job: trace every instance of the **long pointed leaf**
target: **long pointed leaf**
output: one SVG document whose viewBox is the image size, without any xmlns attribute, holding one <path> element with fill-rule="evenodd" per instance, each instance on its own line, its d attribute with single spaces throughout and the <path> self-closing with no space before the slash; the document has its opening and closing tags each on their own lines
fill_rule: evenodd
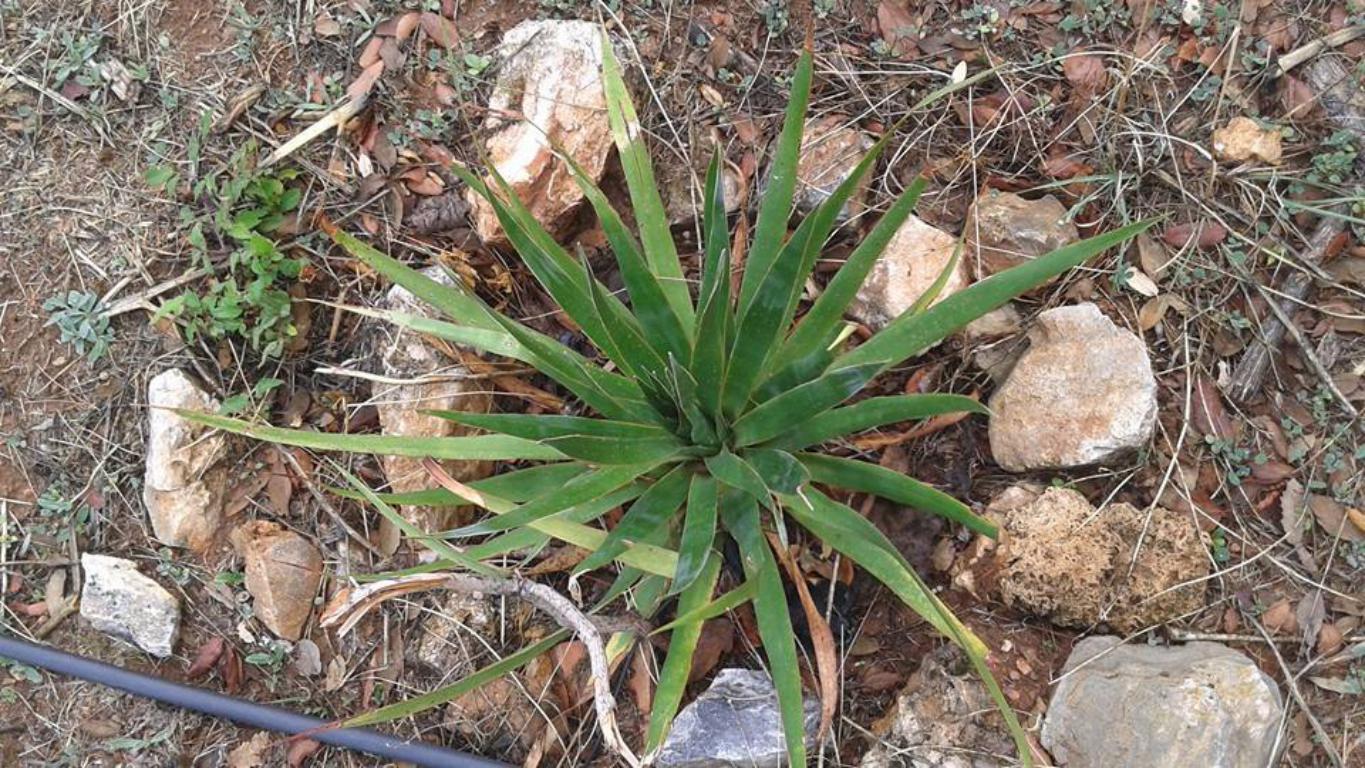
<svg viewBox="0 0 1365 768">
<path fill-rule="evenodd" d="M 838 366 L 877 362 L 889 367 L 916 355 L 973 320 L 1002 305 L 1014 297 L 1040 285 L 1055 276 L 1146 230 L 1155 222 L 1149 220 L 1129 225 L 1064 247 L 1026 263 L 992 276 L 948 297 L 921 313 L 914 315 L 904 314 L 864 343 L 835 361 Z"/>
<path fill-rule="evenodd" d="M 630 483 L 654 468 L 657 464 L 638 464 L 605 467 L 571 480 L 562 487 L 509 510 L 501 515 L 455 531 L 457 535 L 465 536 L 492 533 L 526 525 L 563 511 L 573 506 L 587 502 L 612 492 Z"/>
<path fill-rule="evenodd" d="M 644 540 L 647 535 L 665 526 L 678 510 L 686 498 L 690 476 L 685 467 L 678 466 L 654 483 L 631 506 L 600 547 L 581 562 L 575 569 L 575 573 L 581 574 L 603 566 L 635 542 Z"/>
<path fill-rule="evenodd" d="M 741 315 L 746 313 L 781 252 L 796 187 L 801 139 L 810 95 L 814 55 L 806 49 L 799 58 L 792 79 L 791 94 L 786 111 L 782 130 L 775 145 L 767 184 L 761 205 L 741 287 L 738 307 Z"/>
<path fill-rule="evenodd" d="M 972 530 L 992 538 L 998 535 L 996 526 L 973 513 L 966 505 L 946 494 L 905 475 L 869 462 L 812 453 L 801 453 L 796 457 L 810 472 L 814 481 L 846 489 L 865 492 L 958 522 Z"/>
<path fill-rule="evenodd" d="M 1014 740 L 1021 764 L 1027 768 L 1032 766 L 1032 755 L 1027 736 L 985 661 L 987 650 L 983 643 L 953 615 L 950 609 L 930 591 L 891 543 L 878 529 L 851 508 L 833 501 L 819 492 L 812 490 L 804 498 L 786 497 L 783 503 L 796 520 L 823 540 L 829 542 L 889 588 L 905 603 L 961 648 L 969 659 L 1001 714 Z"/>
<path fill-rule="evenodd" d="M 633 309 L 661 357 L 670 353 L 683 358 L 690 347 L 691 324 L 684 324 L 669 302 L 663 285 L 652 271 L 637 242 L 603 192 L 586 175 L 574 160 L 566 154 L 560 154 L 573 172 L 575 179 L 594 209 L 615 255 L 624 282 L 630 295 Z"/>
<path fill-rule="evenodd" d="M 699 473 L 693 475 L 687 498 L 684 525 L 678 549 L 678 568 L 673 580 L 672 592 L 677 593 L 686 590 L 703 571 L 705 564 L 714 558 L 710 557 L 715 536 L 717 518 L 718 490 L 716 481 L 710 476 Z"/>
<path fill-rule="evenodd" d="M 774 359 L 774 366 L 784 367 L 821 350 L 826 339 L 830 338 L 877 260 L 900 227 L 912 213 L 927 182 L 920 176 L 911 184 L 854 250 L 800 322 Z"/>
<path fill-rule="evenodd" d="M 785 592 L 778 569 L 761 530 L 758 510 L 752 499 L 730 493 L 721 510 L 725 525 L 736 542 L 747 578 L 757 584 L 753 601 L 755 618 L 777 694 L 790 765 L 796 768 L 804 768 L 806 761 L 804 711 L 799 662 Z"/>
<path fill-rule="evenodd" d="M 716 479 L 730 487 L 741 491 L 766 505 L 770 504 L 769 491 L 759 474 L 740 457 L 725 449 L 713 456 L 703 459 L 707 468 Z"/>
<path fill-rule="evenodd" d="M 777 437 L 792 426 L 793 414 L 800 414 L 803 418 L 820 414 L 837 405 L 858 392 L 879 372 L 880 365 L 873 363 L 833 370 L 810 382 L 798 386 L 759 405 L 736 422 L 733 429 L 733 438 L 736 445 L 742 446 L 753 445 Z"/>
<path fill-rule="evenodd" d="M 650 265 L 652 273 L 658 277 L 670 306 L 684 324 L 692 322 L 693 308 L 652 167 L 647 146 L 619 64 L 605 31 L 602 36 L 603 80 L 609 122 L 627 184 L 635 217 L 640 230 L 644 254 Z"/>
<path fill-rule="evenodd" d="M 795 425 L 793 429 L 779 435 L 771 444 L 776 447 L 797 450 L 836 438 L 899 422 L 956 412 L 989 413 L 988 409 L 978 401 L 965 396 L 948 394 L 923 394 L 873 397 L 848 406 L 827 411 Z"/>
<path fill-rule="evenodd" d="M 390 435 L 325 433 L 256 424 L 238 419 L 195 411 L 177 409 L 176 413 L 189 421 L 268 442 L 314 449 L 385 455 L 460 460 L 561 460 L 567 457 L 554 448 L 531 441 L 504 435 L 486 435 L 455 437 L 421 437 Z"/>
<path fill-rule="evenodd" d="M 485 667 L 453 684 L 439 688 L 431 692 L 403 700 L 348 719 L 341 723 L 342 727 L 362 727 L 402 719 L 440 706 L 524 666 L 569 638 L 570 634 L 567 630 L 557 630 L 538 642 Z"/>
<path fill-rule="evenodd" d="M 692 667 L 692 659 L 699 641 L 704 622 L 700 620 L 679 625 L 672 632 L 667 653 L 655 691 L 647 733 L 646 752 L 653 752 L 660 747 L 677 712 L 686 688 Z M 680 616 L 705 605 L 710 601 L 720 570 L 720 562 L 711 560 L 683 592 L 676 607 Z"/>
</svg>

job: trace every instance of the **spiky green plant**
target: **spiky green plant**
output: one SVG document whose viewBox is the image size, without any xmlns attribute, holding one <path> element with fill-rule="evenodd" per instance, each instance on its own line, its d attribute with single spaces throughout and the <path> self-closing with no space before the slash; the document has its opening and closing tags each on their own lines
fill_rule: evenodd
<svg viewBox="0 0 1365 768">
<path fill-rule="evenodd" d="M 360 495 L 402 526 L 389 504 L 478 504 L 493 515 L 449 535 L 472 543 L 461 550 L 436 537 L 421 537 L 442 559 L 437 566 L 497 572 L 487 559 L 559 539 L 590 550 L 578 573 L 617 563 L 622 571 L 612 595 L 632 586 L 641 593 L 677 595 L 677 612 L 648 727 L 647 750 L 658 749 L 680 704 L 703 619 L 750 599 L 778 695 L 792 765 L 806 763 L 798 654 L 778 565 L 766 535 L 799 526 L 867 571 L 967 654 L 1000 707 L 1026 764 L 1030 754 L 1021 729 L 985 664 L 986 648 L 919 579 L 901 553 L 875 526 L 830 493 L 830 489 L 869 493 L 994 536 L 996 529 L 957 500 L 921 482 L 871 463 L 820 453 L 821 444 L 881 426 L 951 412 L 984 410 L 975 400 L 953 395 L 876 396 L 845 405 L 876 376 L 918 354 L 973 319 L 1141 231 L 1139 223 L 1061 249 L 931 304 L 929 296 L 865 342 L 848 349 L 843 314 L 880 253 L 914 208 L 924 182 L 917 182 L 890 207 L 800 319 L 794 322 L 805 284 L 844 204 L 888 142 L 879 141 L 844 183 L 788 235 L 802 128 L 812 80 L 812 54 L 801 55 L 737 295 L 732 295 L 731 240 L 715 157 L 706 176 L 703 217 L 703 256 L 695 298 L 671 237 L 641 130 L 611 45 L 604 44 L 604 76 L 609 116 L 639 231 L 633 234 L 594 183 L 570 164 L 614 251 L 629 297 L 629 306 L 599 283 L 585 263 L 563 250 L 492 168 L 490 183 L 461 167 L 454 171 L 490 203 L 514 248 L 547 291 L 615 370 L 493 310 L 467 291 L 434 281 L 340 231 L 332 236 L 345 250 L 442 311 L 450 321 L 364 309 L 408 329 L 532 365 L 578 398 L 580 415 L 440 413 L 442 417 L 491 434 L 445 438 L 317 434 L 200 415 L 198 420 L 260 439 L 320 449 L 451 459 L 546 462 L 481 481 L 458 493 L 444 487 L 416 494 L 381 496 L 361 486 Z M 543 643 L 455 685 L 351 721 L 368 724 L 440 703 L 544 651 Z M 732 538 L 741 557 L 745 583 L 716 599 L 720 536 Z M 609 532 L 588 525 L 623 503 L 630 508 Z"/>
</svg>

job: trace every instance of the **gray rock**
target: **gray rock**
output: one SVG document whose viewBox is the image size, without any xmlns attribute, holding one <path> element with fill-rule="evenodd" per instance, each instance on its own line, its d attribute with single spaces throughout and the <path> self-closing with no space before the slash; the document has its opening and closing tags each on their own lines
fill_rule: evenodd
<svg viewBox="0 0 1365 768">
<path fill-rule="evenodd" d="M 218 462 L 223 453 L 224 439 L 221 434 L 185 420 L 170 409 L 217 412 L 218 402 L 202 390 L 192 378 L 179 369 L 170 369 L 154 377 L 148 384 L 148 429 L 143 497 L 156 538 L 164 544 L 203 552 L 213 544 L 223 521 L 223 495 L 227 472 Z"/>
<path fill-rule="evenodd" d="M 1217 643 L 1196 642 L 1177 647 L 1122 646 L 1119 637 L 1089 637 L 1076 645 L 1068 660 L 1043 722 L 1041 742 L 1063 768 L 1111 768 L 1119 766 L 1156 766 L 1214 768 L 1263 768 L 1272 762 L 1283 703 L 1275 683 L 1244 655 Z"/>
<path fill-rule="evenodd" d="M 724 669 L 718 673 L 708 689 L 682 711 L 675 720 L 661 749 L 656 764 L 661 768 L 774 768 L 785 764 L 786 748 L 775 689 L 769 675 L 762 671 L 742 669 Z M 805 725 L 808 744 L 812 741 L 819 724 L 819 703 L 809 697 L 805 702 Z"/>
<path fill-rule="evenodd" d="M 148 653 L 163 658 L 171 656 L 179 633 L 180 607 L 178 599 L 150 578 L 140 573 L 133 561 L 85 552 L 81 559 L 84 581 L 79 612 L 95 629 L 135 645 Z"/>
<path fill-rule="evenodd" d="M 1145 343 L 1131 332 L 1116 326 L 1092 303 L 1054 308 L 1039 315 L 1028 337 L 1030 343 L 990 402 L 989 436 L 992 455 L 1001 467 L 1014 472 L 1054 468 L 1069 468 L 1102 462 L 1145 445 L 1154 431 L 1157 408 L 1157 385 Z"/>
<path fill-rule="evenodd" d="M 983 684 L 962 652 L 954 646 L 945 645 L 929 654 L 898 696 L 894 708 L 876 727 L 878 741 L 863 757 L 860 768 L 1002 768 L 1015 764 L 1013 742 Z"/>
</svg>

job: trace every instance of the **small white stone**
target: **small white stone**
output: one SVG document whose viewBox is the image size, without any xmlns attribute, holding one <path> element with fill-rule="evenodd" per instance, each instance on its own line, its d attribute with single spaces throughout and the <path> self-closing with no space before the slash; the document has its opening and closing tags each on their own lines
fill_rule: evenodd
<svg viewBox="0 0 1365 768">
<path fill-rule="evenodd" d="M 134 563 L 124 559 L 88 553 L 84 553 L 81 558 L 84 580 L 79 612 L 95 629 L 135 645 L 148 653 L 163 658 L 171 656 L 179 633 L 180 607 L 178 599 L 150 578 L 140 573 Z"/>
<path fill-rule="evenodd" d="M 180 409 L 212 413 L 217 411 L 219 404 L 182 370 L 170 369 L 157 375 L 148 384 L 148 432 L 143 497 L 156 538 L 164 544 L 202 552 L 212 544 L 222 523 L 222 501 L 226 472 L 217 464 L 225 448 L 222 434 L 182 418 L 171 409 Z"/>
</svg>

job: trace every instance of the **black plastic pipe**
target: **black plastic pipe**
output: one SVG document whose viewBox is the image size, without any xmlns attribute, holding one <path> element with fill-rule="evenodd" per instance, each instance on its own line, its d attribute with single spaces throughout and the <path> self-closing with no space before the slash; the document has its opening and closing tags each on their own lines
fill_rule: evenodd
<svg viewBox="0 0 1365 768">
<path fill-rule="evenodd" d="M 256 703 L 130 671 L 122 668 L 13 638 L 0 632 L 0 656 L 34 667 L 118 689 L 134 695 L 259 729 L 292 735 L 303 734 L 317 742 L 430 768 L 510 768 L 506 764 L 420 742 L 405 741 L 370 729 L 328 729 L 327 721 L 276 707 Z"/>
</svg>

